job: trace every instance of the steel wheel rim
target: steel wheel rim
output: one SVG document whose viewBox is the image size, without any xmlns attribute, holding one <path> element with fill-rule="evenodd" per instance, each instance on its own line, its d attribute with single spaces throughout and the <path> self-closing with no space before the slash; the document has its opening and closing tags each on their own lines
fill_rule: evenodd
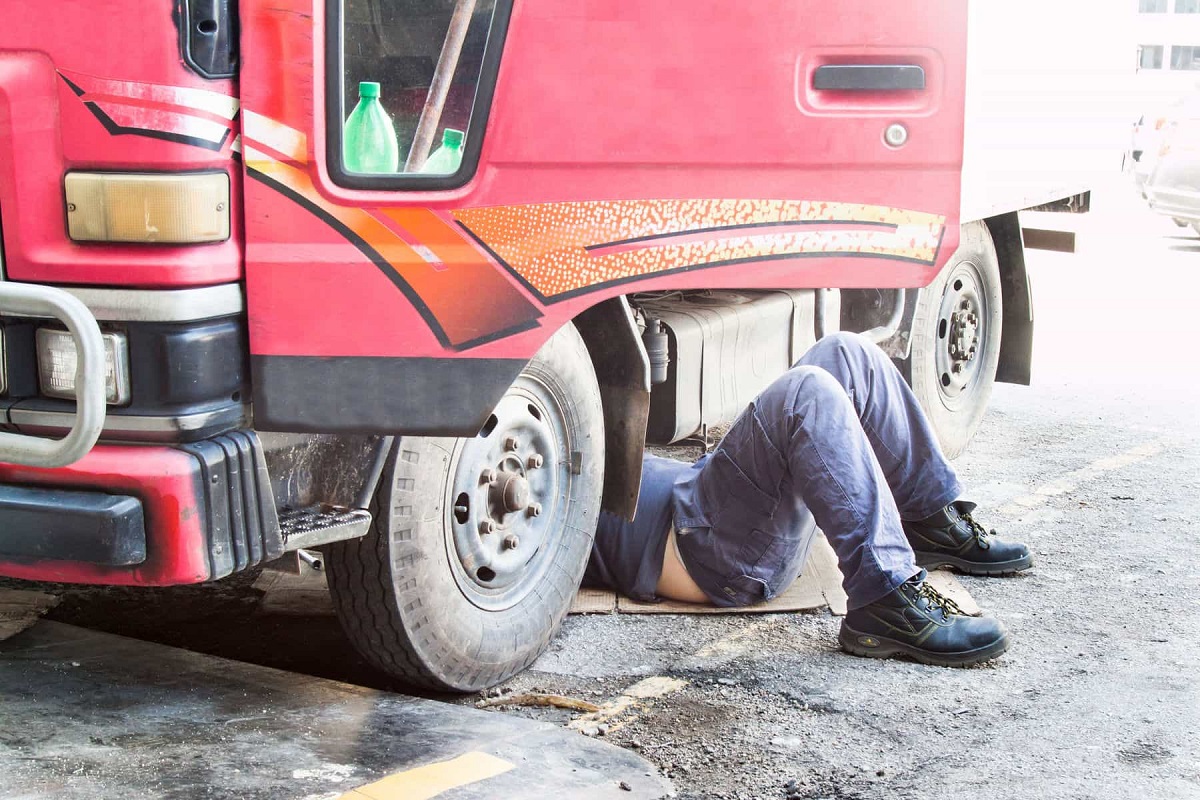
<svg viewBox="0 0 1200 800">
<path fill-rule="evenodd" d="M 941 401 L 945 407 L 953 410 L 970 403 L 977 387 L 983 356 L 987 349 L 990 332 L 987 322 L 990 311 L 981 271 L 974 262 L 964 261 L 956 266 L 947 279 L 939 311 L 936 330 L 937 342 L 935 349 L 935 379 Z"/>
<path fill-rule="evenodd" d="M 539 584 L 551 563 L 560 533 L 566 529 L 568 473 L 562 454 L 569 452 L 570 438 L 559 403 L 544 382 L 522 375 L 502 399 L 478 436 L 460 440 L 454 458 L 446 504 L 447 553 L 456 584 L 469 601 L 482 609 L 498 611 L 515 606 Z"/>
</svg>

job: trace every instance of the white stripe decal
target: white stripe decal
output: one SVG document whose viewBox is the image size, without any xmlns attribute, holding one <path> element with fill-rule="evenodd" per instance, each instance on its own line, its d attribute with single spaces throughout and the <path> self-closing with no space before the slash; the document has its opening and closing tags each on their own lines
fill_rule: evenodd
<svg viewBox="0 0 1200 800">
<path fill-rule="evenodd" d="M 231 120 L 237 115 L 240 105 L 238 98 L 222 93 L 204 89 L 100 78 L 82 73 L 60 70 L 61 74 L 84 91 L 86 95 L 107 95 L 188 108 Z"/>
<path fill-rule="evenodd" d="M 119 104 L 109 101 L 95 104 L 116 123 L 123 127 L 168 133 L 202 140 L 217 145 L 221 144 L 230 133 L 229 125 L 177 112 Z"/>
<path fill-rule="evenodd" d="M 305 134 L 273 120 L 245 109 L 242 115 L 242 126 L 245 137 L 250 140 L 258 142 L 299 163 L 307 163 L 307 140 Z"/>
<path fill-rule="evenodd" d="M 277 163 L 275 159 L 267 155 L 252 145 L 243 143 L 243 160 L 248 167 L 262 170 L 264 166 L 268 167 L 273 164 Z"/>
</svg>

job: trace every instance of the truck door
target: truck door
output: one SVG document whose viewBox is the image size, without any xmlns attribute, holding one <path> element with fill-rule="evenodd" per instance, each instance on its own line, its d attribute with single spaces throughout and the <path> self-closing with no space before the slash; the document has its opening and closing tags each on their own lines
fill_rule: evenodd
<svg viewBox="0 0 1200 800">
<path fill-rule="evenodd" d="M 669 0 L 644 4 L 619 0 L 243 0 L 241 78 L 247 287 L 256 425 L 263 429 L 376 431 L 472 435 L 521 367 L 555 330 L 601 299 L 637 291 L 694 288 L 911 287 L 927 285 L 956 246 L 962 152 L 966 5 L 960 0 L 826 2 L 822 0 Z M 373 152 L 370 167 L 348 150 L 362 139 L 346 127 L 364 83 L 393 122 L 397 155 Z"/>
</svg>

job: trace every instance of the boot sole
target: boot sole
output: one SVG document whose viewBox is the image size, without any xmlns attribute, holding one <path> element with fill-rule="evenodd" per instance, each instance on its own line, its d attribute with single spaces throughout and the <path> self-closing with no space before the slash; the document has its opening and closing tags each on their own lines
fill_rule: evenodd
<svg viewBox="0 0 1200 800">
<path fill-rule="evenodd" d="M 944 566 L 948 566 L 962 573 L 970 575 L 991 577 L 1015 575 L 1032 567 L 1032 558 L 1029 556 L 1004 562 L 994 562 L 990 563 L 974 562 L 943 554 L 924 552 L 914 552 L 917 565 L 928 570 L 932 570 Z"/>
<path fill-rule="evenodd" d="M 972 650 L 948 653 L 933 652 L 892 639 L 857 632 L 843 624 L 839 634 L 839 643 L 845 651 L 857 656 L 875 658 L 891 658 L 899 656 L 906 656 L 922 664 L 947 667 L 967 667 L 994 659 L 1008 650 L 1010 643 L 1006 633 L 994 642 L 983 647 Z M 872 641 L 873 645 L 863 644 Z"/>
</svg>

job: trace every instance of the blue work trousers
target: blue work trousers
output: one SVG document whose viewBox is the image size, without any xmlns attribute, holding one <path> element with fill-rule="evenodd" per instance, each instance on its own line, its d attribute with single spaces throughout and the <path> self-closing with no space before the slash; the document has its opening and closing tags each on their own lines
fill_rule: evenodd
<svg viewBox="0 0 1200 800">
<path fill-rule="evenodd" d="M 858 608 L 882 597 L 919 572 L 900 522 L 926 518 L 958 497 L 961 487 L 912 391 L 886 355 L 872 343 L 856 334 L 840 333 L 823 338 L 788 371 L 765 389 L 734 423 L 713 453 L 676 481 L 673 490 L 674 521 L 681 557 L 690 574 L 713 601 L 722 605 L 743 605 L 771 598 L 797 577 L 816 535 L 810 520 L 814 518 L 837 554 L 851 608 Z"/>
</svg>

